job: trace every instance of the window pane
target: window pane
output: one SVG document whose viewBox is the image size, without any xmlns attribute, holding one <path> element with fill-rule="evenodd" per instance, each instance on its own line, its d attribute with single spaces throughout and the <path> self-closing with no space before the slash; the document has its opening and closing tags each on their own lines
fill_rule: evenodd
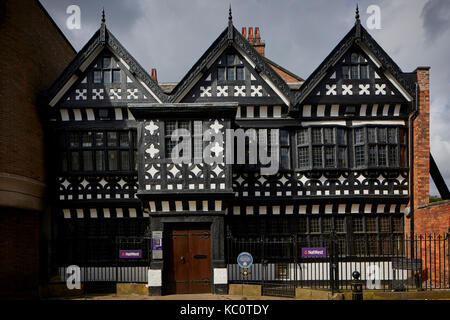
<svg viewBox="0 0 450 320">
<path fill-rule="evenodd" d="M 84 132 L 82 135 L 82 146 L 85 147 L 92 147 L 92 132 Z"/>
<path fill-rule="evenodd" d="M 388 142 L 391 143 L 396 143 L 397 141 L 397 128 L 388 128 Z"/>
<path fill-rule="evenodd" d="M 138 154 L 136 150 L 134 152 L 134 170 L 137 171 L 138 169 L 139 162 L 138 161 Z"/>
<path fill-rule="evenodd" d="M 368 152 L 369 150 L 369 165 L 371 166 L 375 166 L 376 164 L 377 150 L 376 146 L 370 146 Z"/>
<path fill-rule="evenodd" d="M 364 143 L 364 128 L 359 128 L 355 129 L 355 143 L 360 144 Z"/>
<path fill-rule="evenodd" d="M 379 146 L 378 149 L 378 166 L 386 166 L 387 164 L 386 151 L 386 147 L 384 146 Z"/>
<path fill-rule="evenodd" d="M 390 230 L 390 226 L 389 217 L 380 217 L 380 221 L 379 219 L 380 225 L 380 232 L 389 232 Z"/>
<path fill-rule="evenodd" d="M 283 146 L 289 146 L 289 132 L 286 130 L 281 130 L 279 131 L 280 137 L 280 145 Z"/>
<path fill-rule="evenodd" d="M 129 133 L 127 132 L 120 132 L 120 146 L 123 147 L 128 147 L 129 145 Z"/>
<path fill-rule="evenodd" d="M 121 81 L 121 75 L 120 70 L 113 70 L 113 82 L 116 83 L 120 83 Z"/>
<path fill-rule="evenodd" d="M 355 149 L 355 162 L 356 166 L 361 166 L 365 164 L 364 146 L 356 146 Z"/>
<path fill-rule="evenodd" d="M 69 143 L 70 147 L 74 147 L 75 148 L 80 146 L 79 135 L 77 133 L 71 132 L 73 133 L 70 133 Z"/>
<path fill-rule="evenodd" d="M 369 232 L 375 232 L 377 231 L 376 222 L 376 217 L 366 217 L 366 231 Z"/>
<path fill-rule="evenodd" d="M 352 220 L 353 232 L 362 232 L 364 231 L 363 226 L 363 218 L 361 217 L 352 217 Z"/>
<path fill-rule="evenodd" d="M 402 218 L 400 217 L 394 217 L 392 218 L 393 222 L 393 232 L 401 232 L 403 231 L 402 222 Z"/>
<path fill-rule="evenodd" d="M 190 131 L 190 122 L 188 121 L 179 121 L 178 124 L 178 128 L 181 129 L 185 129 L 189 131 Z"/>
<path fill-rule="evenodd" d="M 322 147 L 313 147 L 312 150 L 313 166 L 317 167 L 321 167 L 322 165 Z"/>
<path fill-rule="evenodd" d="M 387 139 L 386 132 L 386 128 L 378 128 L 378 143 L 386 143 L 386 137 Z"/>
<path fill-rule="evenodd" d="M 234 65 L 235 57 L 234 55 L 227 55 L 227 63 L 228 67 L 230 65 Z"/>
<path fill-rule="evenodd" d="M 83 167 L 84 171 L 91 171 L 93 170 L 93 166 L 92 151 L 83 151 Z"/>
<path fill-rule="evenodd" d="M 290 168 L 289 153 L 289 148 L 284 147 L 280 149 L 281 163 L 281 168 L 285 169 L 289 169 Z"/>
<path fill-rule="evenodd" d="M 339 147 L 338 150 L 338 167 L 342 168 L 345 167 L 346 167 L 346 148 L 344 147 Z"/>
<path fill-rule="evenodd" d="M 103 68 L 110 68 L 111 66 L 111 58 L 109 57 L 104 57 L 103 60 Z"/>
<path fill-rule="evenodd" d="M 104 83 L 111 83 L 111 71 L 104 71 L 103 73 L 103 77 Z"/>
<path fill-rule="evenodd" d="M 328 167 L 334 167 L 335 165 L 335 148 L 333 147 L 325 147 L 325 166 Z"/>
<path fill-rule="evenodd" d="M 392 166 L 397 167 L 398 165 L 397 147 L 395 146 L 389 146 L 388 150 L 389 152 L 389 165 Z"/>
<path fill-rule="evenodd" d="M 309 166 L 309 162 L 308 147 L 301 147 L 299 148 L 298 149 L 298 164 L 300 168 Z"/>
<path fill-rule="evenodd" d="M 218 70 L 218 80 L 225 80 L 225 68 L 221 67 L 220 67 L 216 70 Z"/>
<path fill-rule="evenodd" d="M 360 68 L 360 78 L 362 79 L 366 79 L 370 78 L 368 76 L 368 65 L 361 65 Z"/>
<path fill-rule="evenodd" d="M 321 129 L 319 128 L 313 128 L 312 131 L 312 143 L 317 144 L 321 144 L 322 142 L 322 136 Z"/>
<path fill-rule="evenodd" d="M 94 71 L 94 83 L 101 83 L 102 81 L 102 71 Z"/>
<path fill-rule="evenodd" d="M 298 232 L 301 233 L 306 233 L 307 229 L 306 231 L 306 218 L 301 217 L 301 218 L 298 219 Z"/>
<path fill-rule="evenodd" d="M 358 66 L 352 66 L 351 69 L 351 78 L 354 79 L 359 79 L 359 70 Z"/>
<path fill-rule="evenodd" d="M 227 80 L 235 80 L 234 73 L 234 68 L 227 68 Z"/>
<path fill-rule="evenodd" d="M 359 55 L 355 53 L 354 52 L 351 56 L 351 63 L 358 63 L 359 61 Z"/>
<path fill-rule="evenodd" d="M 297 145 L 303 145 L 308 144 L 308 129 L 301 129 L 297 131 Z"/>
<path fill-rule="evenodd" d="M 130 166 L 129 151 L 121 151 L 121 166 L 122 170 L 130 170 Z"/>
<path fill-rule="evenodd" d="M 171 141 L 171 139 L 170 138 L 166 138 L 165 146 L 166 158 L 171 158 L 171 154 L 172 150 L 175 146 L 178 143 L 175 141 Z"/>
<path fill-rule="evenodd" d="M 323 217 L 322 220 L 322 233 L 330 233 L 332 228 L 331 227 L 332 224 L 330 223 L 332 222 L 331 217 Z"/>
<path fill-rule="evenodd" d="M 237 67 L 236 70 L 236 80 L 245 80 L 244 77 L 244 68 L 242 67 Z"/>
<path fill-rule="evenodd" d="M 109 170 L 118 170 L 118 151 L 108 151 L 108 160 Z"/>
<path fill-rule="evenodd" d="M 103 146 L 104 144 L 104 133 L 102 132 L 95 132 L 95 145 L 98 146 Z"/>
<path fill-rule="evenodd" d="M 335 228 L 336 232 L 343 233 L 347 232 L 346 231 L 345 228 L 345 218 L 343 217 L 335 217 Z"/>
<path fill-rule="evenodd" d="M 327 144 L 334 144 L 334 133 L 333 128 L 324 128 L 324 143 Z"/>
<path fill-rule="evenodd" d="M 347 66 L 343 66 L 342 69 L 343 75 L 343 79 L 350 79 L 350 68 Z"/>
<path fill-rule="evenodd" d="M 108 132 L 107 135 L 107 145 L 110 146 L 117 146 L 118 142 L 117 132 Z"/>
<path fill-rule="evenodd" d="M 371 143 L 376 143 L 376 129 L 374 128 L 369 128 L 367 129 L 368 133 L 368 142 Z"/>
<path fill-rule="evenodd" d="M 104 171 L 105 169 L 105 162 L 104 151 L 97 151 L 95 152 L 96 162 L 96 170 L 99 171 Z"/>
<path fill-rule="evenodd" d="M 72 164 L 71 169 L 75 171 L 76 171 L 80 170 L 79 153 L 80 152 L 71 152 L 71 160 Z"/>
<path fill-rule="evenodd" d="M 176 121 L 166 121 L 165 126 L 165 135 L 167 136 L 171 136 L 173 131 L 176 129 Z"/>
<path fill-rule="evenodd" d="M 337 129 L 337 143 L 341 145 L 345 145 L 347 144 L 346 137 L 346 133 L 344 129 L 338 128 Z"/>
<path fill-rule="evenodd" d="M 319 233 L 320 231 L 320 223 L 319 218 L 310 218 L 310 228 L 309 232 L 314 233 Z"/>
</svg>

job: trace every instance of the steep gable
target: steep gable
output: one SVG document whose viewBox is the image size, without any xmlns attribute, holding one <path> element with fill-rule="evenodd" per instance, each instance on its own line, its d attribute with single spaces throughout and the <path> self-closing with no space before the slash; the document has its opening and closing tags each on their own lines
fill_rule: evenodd
<svg viewBox="0 0 450 320">
<path fill-rule="evenodd" d="M 390 95 L 390 99 L 402 99 L 408 103 L 412 101 L 415 94 L 415 87 L 413 79 L 406 73 L 404 73 L 361 25 L 358 18 L 355 25 L 318 67 L 308 78 L 296 93 L 294 99 L 296 108 L 302 103 L 314 96 L 325 96 L 324 101 L 330 100 L 326 96 L 340 95 L 340 97 L 344 97 L 343 102 L 346 100 L 344 95 L 350 96 L 354 99 L 354 95 L 361 96 L 365 95 L 381 97 Z M 361 62 L 368 65 L 368 79 L 363 79 L 353 82 L 352 79 L 344 79 L 342 66 L 352 66 L 351 59 L 353 52 L 363 59 Z M 350 69 L 350 78 L 351 78 L 351 67 Z"/>
<path fill-rule="evenodd" d="M 241 34 L 233 25 L 230 15 L 228 26 L 214 42 L 191 69 L 184 77 L 172 92 L 170 102 L 191 101 L 197 97 L 200 98 L 207 98 L 204 96 L 200 96 L 202 86 L 208 98 L 212 98 L 213 92 L 213 88 L 211 85 L 211 91 L 205 88 L 205 81 L 213 81 L 214 76 L 217 72 L 219 61 L 223 61 L 223 53 L 230 52 L 237 55 L 247 71 L 243 72 L 249 76 L 248 82 L 243 89 L 243 84 L 238 85 L 227 83 L 228 88 L 227 93 L 236 97 L 237 101 L 245 100 L 245 103 L 257 103 L 260 92 L 263 94 L 274 96 L 285 104 L 291 106 L 291 93 L 289 88 L 285 81 L 276 73 L 266 61 Z M 256 86 L 253 90 L 255 100 L 251 102 L 252 94 L 252 80 Z M 218 97 L 219 92 L 216 87 L 213 93 Z M 261 80 L 265 83 L 263 87 Z M 251 78 L 252 74 L 255 81 Z"/>
<path fill-rule="evenodd" d="M 76 103 L 79 107 L 94 101 L 101 104 L 116 103 L 114 104 L 130 101 L 162 102 L 167 101 L 167 97 L 158 85 L 120 43 L 106 27 L 103 22 L 100 28 L 76 56 L 48 91 L 46 97 L 49 106 L 53 107 L 59 104 L 70 105 Z M 111 58 L 110 66 L 104 66 L 103 58 Z M 114 78 L 113 71 L 119 71 L 121 75 Z M 101 72 L 101 81 L 94 77 Z"/>
<path fill-rule="evenodd" d="M 247 61 L 237 49 L 232 46 L 228 46 L 216 60 L 203 74 L 196 84 L 182 100 L 182 102 L 204 102 L 229 101 L 231 97 L 235 100 L 242 104 L 282 104 L 283 102 L 280 98 L 268 84 Z"/>
</svg>

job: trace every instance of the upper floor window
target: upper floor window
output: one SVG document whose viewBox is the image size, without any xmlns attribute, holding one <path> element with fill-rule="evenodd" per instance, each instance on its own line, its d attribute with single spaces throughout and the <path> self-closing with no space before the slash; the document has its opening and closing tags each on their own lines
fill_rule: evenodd
<svg viewBox="0 0 450 320">
<path fill-rule="evenodd" d="M 175 146 L 181 142 L 180 139 L 181 137 L 185 142 L 185 139 L 191 139 L 190 143 L 191 151 L 191 157 L 197 160 L 203 160 L 203 121 L 199 120 L 192 121 L 184 120 L 170 120 L 165 122 L 165 157 L 168 159 L 172 158 L 172 152 Z M 179 137 L 177 141 L 172 141 L 172 136 L 175 132 L 175 137 Z M 183 157 L 183 154 L 178 154 L 179 157 Z M 177 132 L 174 131 L 180 129 L 184 129 Z"/>
<path fill-rule="evenodd" d="M 358 167 L 406 167 L 406 137 L 404 129 L 396 127 L 362 127 L 354 129 L 354 144 L 355 166 Z"/>
<path fill-rule="evenodd" d="M 65 134 L 60 134 L 58 146 L 59 152 L 59 170 L 63 172 L 93 172 L 116 171 L 137 171 L 137 161 L 136 130 L 122 130 L 120 131 L 70 131 Z"/>
<path fill-rule="evenodd" d="M 113 57 L 104 56 L 100 59 L 94 67 L 94 71 L 93 73 L 94 77 L 93 82 L 96 83 L 120 83 L 121 79 L 121 72 L 119 67 L 117 63 Z"/>
<path fill-rule="evenodd" d="M 231 54 L 227 54 L 225 59 L 225 63 L 219 66 L 217 70 L 217 78 L 219 81 L 230 80 L 245 80 L 244 71 L 244 67 L 242 62 L 237 55 Z"/>
<path fill-rule="evenodd" d="M 343 79 L 369 79 L 369 68 L 367 60 L 361 55 L 354 52 L 351 56 L 347 57 L 346 61 L 342 68 Z"/>
<path fill-rule="evenodd" d="M 347 166 L 347 141 L 346 132 L 343 128 L 328 127 L 322 128 L 314 127 L 312 128 L 304 128 L 297 130 L 296 134 L 297 148 L 297 167 L 302 169 L 311 168 L 342 168 Z"/>
</svg>

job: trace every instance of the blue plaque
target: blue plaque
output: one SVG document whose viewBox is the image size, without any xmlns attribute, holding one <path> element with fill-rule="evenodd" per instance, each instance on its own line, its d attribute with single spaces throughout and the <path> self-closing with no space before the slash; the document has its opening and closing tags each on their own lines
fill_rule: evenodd
<svg viewBox="0 0 450 320">
<path fill-rule="evenodd" d="M 240 267 L 243 268 L 248 268 L 252 265 L 253 261 L 253 258 L 251 254 L 247 252 L 242 252 L 238 255 L 237 260 L 237 262 Z"/>
</svg>

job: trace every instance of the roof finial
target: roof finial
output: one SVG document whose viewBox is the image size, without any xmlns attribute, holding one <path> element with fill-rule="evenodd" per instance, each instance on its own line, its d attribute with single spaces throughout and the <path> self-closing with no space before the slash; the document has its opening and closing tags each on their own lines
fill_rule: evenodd
<svg viewBox="0 0 450 320">
<path fill-rule="evenodd" d="M 105 21 L 105 12 L 103 7 L 102 10 L 102 17 L 101 21 L 104 25 Z"/>
<path fill-rule="evenodd" d="M 356 11 L 355 18 L 357 23 L 360 23 L 360 19 L 359 10 L 358 3 L 356 7 Z"/>
<path fill-rule="evenodd" d="M 230 44 L 232 43 L 234 37 L 232 17 L 231 4 L 231 2 L 229 8 L 228 26 L 228 30 L 227 35 L 229 45 Z"/>
</svg>

